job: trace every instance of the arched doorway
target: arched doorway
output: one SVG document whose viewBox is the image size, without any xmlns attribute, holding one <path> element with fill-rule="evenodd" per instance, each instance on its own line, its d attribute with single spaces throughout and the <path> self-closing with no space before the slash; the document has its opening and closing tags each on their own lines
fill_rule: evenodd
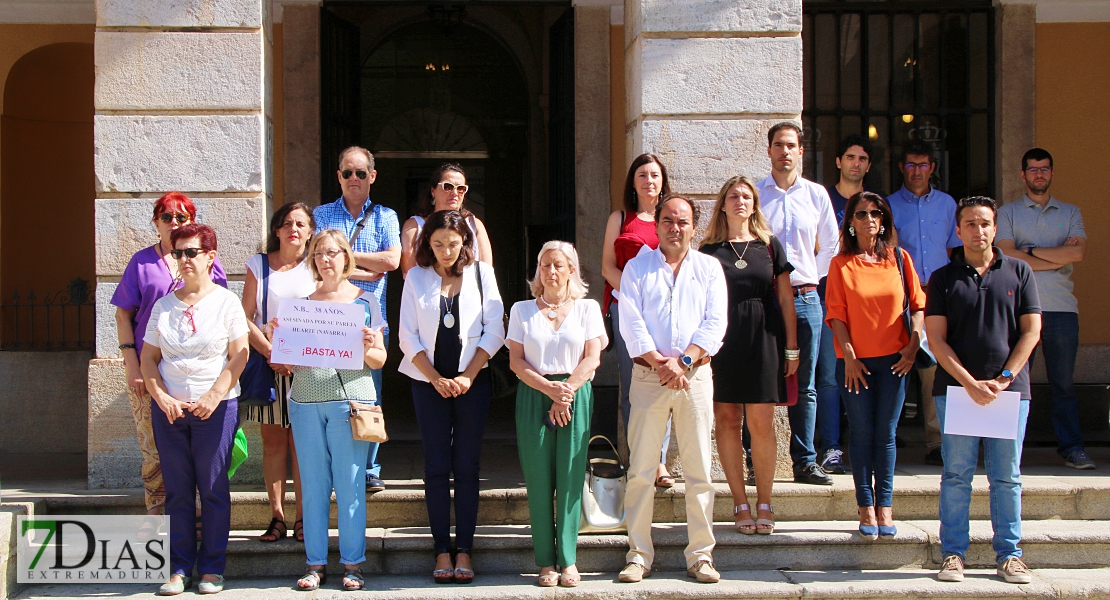
<svg viewBox="0 0 1110 600">
<path fill-rule="evenodd" d="M 95 277 L 94 224 L 93 105 L 94 64 L 92 43 L 58 43 L 34 49 L 14 64 L 6 79 L 0 129 L 0 297 L 7 305 L 18 292 L 20 301 L 42 305 L 45 300 L 54 299 L 54 308 L 36 307 L 35 311 L 5 307 L 3 332 L 5 347 L 10 347 L 18 332 L 20 348 L 43 349 L 71 348 L 86 342 L 91 347 L 95 325 L 92 308 L 85 306 L 57 308 L 57 303 L 89 303 Z"/>
</svg>

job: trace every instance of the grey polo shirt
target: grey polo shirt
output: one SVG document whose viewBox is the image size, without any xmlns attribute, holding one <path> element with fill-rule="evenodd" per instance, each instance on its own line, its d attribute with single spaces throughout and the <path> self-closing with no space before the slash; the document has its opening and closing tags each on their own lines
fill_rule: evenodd
<svg viewBox="0 0 1110 600">
<path fill-rule="evenodd" d="M 1078 207 L 1061 202 L 1052 196 L 1044 209 L 1025 194 L 1021 199 L 1003 206 L 998 211 L 996 240 L 1012 240 L 1020 250 L 1032 245 L 1039 247 L 1061 247 L 1069 237 L 1086 237 L 1082 218 Z M 1069 264 L 1055 270 L 1034 271 L 1042 310 L 1046 312 L 1078 312 L 1078 303 L 1073 293 L 1074 285 L 1071 279 L 1073 265 Z"/>
</svg>

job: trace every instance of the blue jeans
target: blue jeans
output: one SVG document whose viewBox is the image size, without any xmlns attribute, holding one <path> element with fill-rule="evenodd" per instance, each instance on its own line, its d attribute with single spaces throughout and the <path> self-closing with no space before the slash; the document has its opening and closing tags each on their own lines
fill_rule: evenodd
<svg viewBox="0 0 1110 600">
<path fill-rule="evenodd" d="M 630 413 L 630 406 L 629 393 L 631 382 L 633 359 L 628 353 L 626 345 L 619 328 L 619 306 L 615 301 L 610 307 L 610 313 L 611 323 L 615 339 L 615 345 L 614 349 L 618 360 L 620 391 L 620 408 L 626 435 L 626 442 L 631 446 L 629 439 L 630 433 L 628 429 Z M 672 420 L 668 418 L 668 423 L 663 440 L 660 463 L 665 464 L 670 441 Z"/>
<path fill-rule="evenodd" d="M 1078 347 L 1079 327 L 1078 314 L 1070 312 L 1043 312 L 1042 318 L 1041 341 L 1053 404 L 1052 419 L 1058 442 L 1058 453 L 1065 457 L 1075 451 L 1084 449 L 1080 428 L 1079 401 L 1074 389 L 1073 379 Z M 1036 350 L 1035 349 L 1028 362 L 1033 362 Z"/>
<path fill-rule="evenodd" d="M 1011 440 L 942 434 L 942 455 L 944 463 L 939 499 L 940 537 L 943 556 L 957 555 L 964 559 L 969 546 L 969 509 L 971 501 L 972 483 L 978 459 L 980 440 L 984 449 L 984 463 L 989 485 L 990 515 L 994 534 L 992 544 L 999 564 L 1011 557 L 1020 557 L 1023 551 L 1018 546 L 1021 539 L 1021 492 L 1020 469 L 1021 453 L 1029 410 L 1029 401 L 1024 397 L 1020 403 L 1017 440 Z M 942 432 L 945 422 L 946 396 L 936 396 L 935 401 Z"/>
<path fill-rule="evenodd" d="M 467 392 L 455 398 L 443 398 L 429 383 L 413 380 L 412 394 L 424 455 L 425 496 L 430 528 L 436 553 L 442 553 L 451 551 L 450 523 L 452 503 L 451 486 L 452 474 L 454 481 L 454 507 L 456 526 L 456 545 L 459 551 L 472 549 L 479 504 L 479 476 L 481 449 L 491 401 L 492 387 L 489 369 L 484 367 Z"/>
<path fill-rule="evenodd" d="M 380 478 L 381 466 L 377 461 L 377 457 L 380 444 L 375 442 L 368 442 L 369 446 L 368 458 L 366 464 L 366 475 Z M 382 390 L 382 369 L 371 369 L 371 375 L 376 391 L 376 397 L 374 401 L 368 403 L 381 406 L 383 397 Z M 388 335 L 383 335 L 384 348 L 388 351 L 389 343 Z"/>
<path fill-rule="evenodd" d="M 347 565 L 359 564 L 365 561 L 366 539 L 366 486 L 363 472 L 370 443 L 353 439 L 349 419 L 350 406 L 346 400 L 328 402 L 300 403 L 295 401 L 289 401 L 289 414 L 300 467 L 305 546 L 308 566 L 327 565 L 328 541 L 328 523 L 332 489 L 335 489 L 339 538 L 340 562 Z"/>
<path fill-rule="evenodd" d="M 864 376 L 869 386 L 855 393 L 842 386 L 839 393 L 846 409 L 851 430 L 850 448 L 857 503 L 859 507 L 892 506 L 893 480 L 896 457 L 895 431 L 905 398 L 906 378 L 891 373 L 891 368 L 902 356 L 897 353 L 888 356 L 860 359 L 870 373 Z M 845 360 L 836 359 L 836 380 L 845 382 Z"/>
<path fill-rule="evenodd" d="M 797 336 L 800 352 L 800 361 L 797 373 L 798 383 L 798 399 L 796 404 L 788 408 L 788 416 L 791 429 L 791 438 L 790 451 L 795 473 L 816 462 L 816 452 L 813 442 L 817 408 L 815 382 L 815 376 L 823 323 L 823 312 L 819 295 L 815 290 L 795 297 L 795 308 L 797 319 Z"/>
<path fill-rule="evenodd" d="M 816 369 L 816 408 L 817 412 L 816 427 L 820 435 L 822 453 L 833 449 L 840 450 L 841 399 L 836 377 L 837 360 L 835 350 L 834 332 L 822 322 L 821 336 Z M 827 310 L 824 299 L 825 279 L 818 288 L 822 299 L 822 315 L 827 318 Z"/>
</svg>

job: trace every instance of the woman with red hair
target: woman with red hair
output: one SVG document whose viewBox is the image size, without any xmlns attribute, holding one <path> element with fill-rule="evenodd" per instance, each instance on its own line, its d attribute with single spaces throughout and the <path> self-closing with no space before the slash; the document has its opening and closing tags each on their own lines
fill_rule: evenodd
<svg viewBox="0 0 1110 600">
<path fill-rule="evenodd" d="M 179 192 L 171 192 L 158 199 L 154 206 L 152 222 L 157 234 L 158 242 L 135 253 L 129 262 L 113 295 L 111 302 L 116 307 L 117 339 L 124 362 L 130 402 L 142 455 L 142 476 L 147 514 L 153 515 L 162 514 L 165 502 L 165 491 L 159 459 L 151 428 L 151 398 L 147 391 L 140 369 L 140 358 L 144 334 L 155 302 L 183 284 L 177 264 L 169 255 L 172 249 L 170 238 L 172 231 L 196 221 L 196 207 L 190 198 Z M 211 272 L 211 280 L 226 288 L 226 274 L 217 258 Z M 152 523 L 144 534 L 151 537 L 155 534 Z"/>
</svg>

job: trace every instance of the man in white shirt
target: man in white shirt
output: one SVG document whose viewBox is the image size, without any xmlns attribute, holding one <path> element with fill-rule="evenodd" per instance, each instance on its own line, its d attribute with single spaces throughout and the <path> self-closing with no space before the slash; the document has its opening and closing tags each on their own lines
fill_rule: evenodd
<svg viewBox="0 0 1110 600">
<path fill-rule="evenodd" d="M 655 251 L 643 253 L 627 263 L 621 279 L 619 309 L 620 332 L 634 361 L 630 394 L 630 468 L 625 500 L 629 545 L 626 567 L 620 573 L 620 582 L 637 582 L 650 575 L 654 554 L 651 533 L 653 516 L 655 475 L 669 416 L 673 415 L 685 483 L 689 543 L 685 551 L 688 575 L 708 584 L 720 581 L 711 557 L 715 542 L 712 525 L 715 490 L 710 478 L 713 417 L 713 384 L 709 358 L 720 349 L 727 324 L 727 291 L 723 271 L 718 260 L 690 249 L 697 221 L 697 207 L 687 198 L 672 195 L 658 203 L 655 220 L 660 243 Z"/>
<path fill-rule="evenodd" d="M 790 277 L 794 293 L 798 343 L 801 351 L 798 372 L 798 399 L 795 405 L 788 408 L 791 436 L 790 448 L 795 482 L 831 486 L 832 480 L 816 462 L 817 454 L 813 443 L 816 418 L 815 370 L 821 338 L 823 315 L 817 284 L 827 273 L 831 259 L 839 250 L 839 231 L 829 195 L 824 187 L 801 177 L 803 131 L 792 121 L 775 124 L 768 132 L 768 152 L 772 165 L 772 173 L 758 184 L 761 207 L 771 229 L 786 251 L 789 261 L 795 268 Z"/>
</svg>

